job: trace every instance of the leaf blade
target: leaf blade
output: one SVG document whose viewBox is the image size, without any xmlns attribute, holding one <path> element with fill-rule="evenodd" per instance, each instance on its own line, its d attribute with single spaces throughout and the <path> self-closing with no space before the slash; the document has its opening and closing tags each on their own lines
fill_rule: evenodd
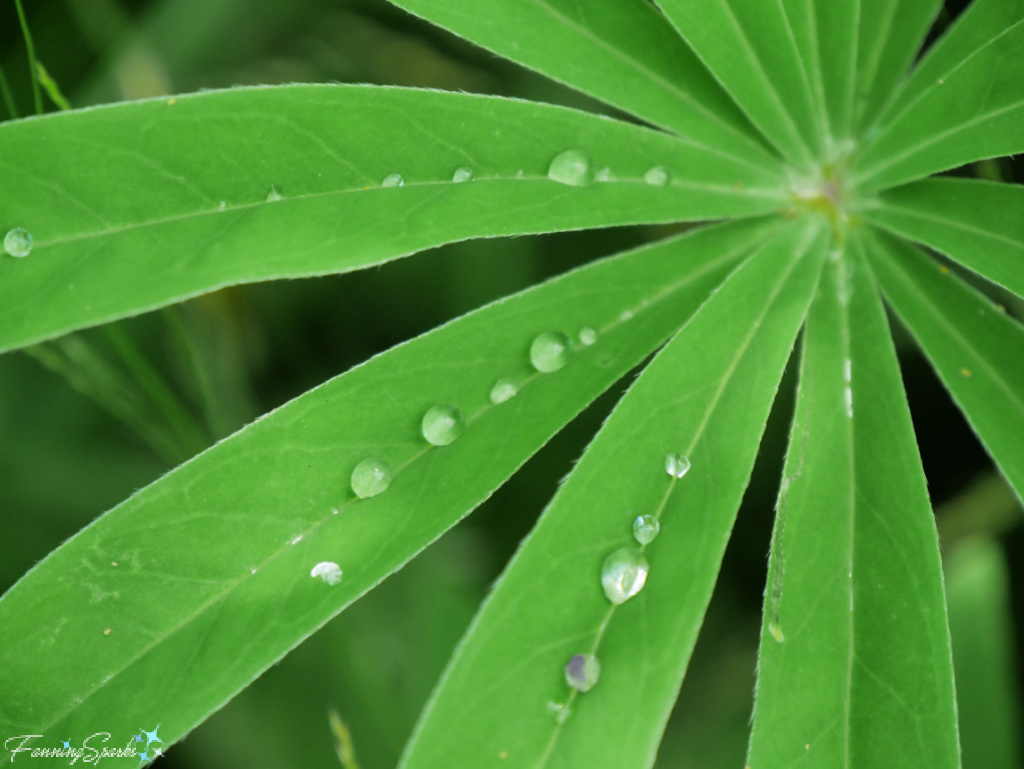
<svg viewBox="0 0 1024 769">
<path fill-rule="evenodd" d="M 767 172 L 721 158 L 665 134 L 576 111 L 499 98 L 414 90 L 355 86 L 286 86 L 277 88 L 232 90 L 104 107 L 0 125 L 1 167 L 17 195 L 7 201 L 0 226 L 24 226 L 36 236 L 30 258 L 3 261 L 10 278 L 0 282 L 0 351 L 242 282 L 323 274 L 362 268 L 439 244 L 463 239 L 630 223 L 698 219 L 765 213 L 778 206 L 782 183 Z M 597 163 L 613 165 L 621 181 L 575 188 L 547 178 L 550 160 L 569 147 L 583 147 Z M 644 172 L 659 163 L 673 175 L 665 188 L 643 183 Z M 475 169 L 475 180 L 453 184 L 453 172 L 462 165 Z M 404 175 L 402 188 L 382 188 L 381 181 L 393 171 Z M 766 198 L 756 191 L 764 182 L 775 189 Z M 283 199 L 266 203 L 270 189 Z"/>
</svg>

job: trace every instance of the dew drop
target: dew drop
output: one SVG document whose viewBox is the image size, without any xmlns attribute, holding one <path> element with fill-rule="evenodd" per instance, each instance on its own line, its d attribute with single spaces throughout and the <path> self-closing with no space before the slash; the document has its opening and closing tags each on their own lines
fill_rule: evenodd
<svg viewBox="0 0 1024 769">
<path fill-rule="evenodd" d="M 218 207 L 218 211 L 222 211 L 226 210 L 227 206 L 227 202 L 223 200 L 219 202 Z"/>
<path fill-rule="evenodd" d="M 601 663 L 594 654 L 575 654 L 565 666 L 564 674 L 567 684 L 572 688 L 582 693 L 588 692 L 598 682 L 601 671 Z"/>
<path fill-rule="evenodd" d="M 31 234 L 26 230 L 22 228 L 13 228 L 6 233 L 4 240 L 4 247 L 6 251 L 10 256 L 19 258 L 27 256 L 31 251 L 33 246 L 33 239 Z"/>
<path fill-rule="evenodd" d="M 557 332 L 542 332 L 533 340 L 530 350 L 530 360 L 535 369 L 543 373 L 548 373 L 556 371 L 564 367 L 571 357 L 572 347 L 571 341 L 564 334 Z"/>
<path fill-rule="evenodd" d="M 471 168 L 465 167 L 456 168 L 452 178 L 452 182 L 457 183 L 467 182 L 473 180 L 473 172 Z"/>
<path fill-rule="evenodd" d="M 400 187 L 404 185 L 404 180 L 401 174 L 395 173 L 388 174 L 382 181 L 381 185 L 386 188 L 391 187 Z"/>
<path fill-rule="evenodd" d="M 490 399 L 493 404 L 502 403 L 512 398 L 518 393 L 519 387 L 515 380 L 508 378 L 502 378 L 495 382 L 490 391 Z"/>
<path fill-rule="evenodd" d="M 343 573 L 337 563 L 326 561 L 328 562 L 320 562 L 315 565 L 310 572 L 310 576 L 314 578 L 320 578 L 329 585 L 335 585 L 341 582 Z"/>
<path fill-rule="evenodd" d="M 351 479 L 351 488 L 356 495 L 361 498 L 367 498 L 375 496 L 385 491 L 393 479 L 393 472 L 387 464 L 379 460 L 373 458 L 364 460 L 357 465 L 352 472 Z"/>
<path fill-rule="evenodd" d="M 592 160 L 586 153 L 578 149 L 570 149 L 559 154 L 551 161 L 548 171 L 548 177 L 554 181 L 571 186 L 589 186 L 594 179 L 594 172 Z"/>
<path fill-rule="evenodd" d="M 641 515 L 634 520 L 633 529 L 634 538 L 642 545 L 650 544 L 658 535 L 660 531 L 660 524 L 657 518 L 652 515 Z"/>
<path fill-rule="evenodd" d="M 644 586 L 649 570 L 649 564 L 641 552 L 633 548 L 620 548 L 607 557 L 602 566 L 601 573 L 602 586 L 609 601 L 616 605 L 621 604 L 638 593 Z"/>
<path fill-rule="evenodd" d="M 580 344 L 584 346 L 588 346 L 594 344 L 597 340 L 598 336 L 598 332 L 591 327 L 585 327 L 579 330 L 578 336 Z"/>
<path fill-rule="evenodd" d="M 648 170 L 644 175 L 644 182 L 652 186 L 663 187 L 667 186 L 670 180 L 670 173 L 662 166 L 655 166 Z"/>
<path fill-rule="evenodd" d="M 291 545 L 295 545 L 299 543 L 303 538 L 303 534 L 298 534 L 300 535 L 295 536 L 290 542 Z"/>
<path fill-rule="evenodd" d="M 430 443 L 436 446 L 442 446 L 449 445 L 462 435 L 465 429 L 465 421 L 462 412 L 456 407 L 449 405 L 441 405 L 430 408 L 424 415 L 421 428 L 424 438 Z"/>
<path fill-rule="evenodd" d="M 556 723 L 560 725 L 565 723 L 571 714 L 571 710 L 566 704 L 552 701 L 547 706 L 548 712 L 554 719 Z"/>
<path fill-rule="evenodd" d="M 272 185 L 266 196 L 265 201 L 269 203 L 278 201 L 282 200 L 282 196 L 277 189 L 276 186 Z"/>
<path fill-rule="evenodd" d="M 690 470 L 691 464 L 689 459 L 684 455 L 671 453 L 666 455 L 665 460 L 665 469 L 668 474 L 676 478 L 682 478 Z"/>
<path fill-rule="evenodd" d="M 595 182 L 614 182 L 618 181 L 617 175 L 608 167 L 604 167 L 597 172 L 595 176 Z"/>
</svg>

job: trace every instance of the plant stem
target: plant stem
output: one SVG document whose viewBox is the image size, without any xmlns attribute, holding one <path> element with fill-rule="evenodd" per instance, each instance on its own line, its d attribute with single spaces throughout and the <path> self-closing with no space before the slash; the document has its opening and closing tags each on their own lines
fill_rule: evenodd
<svg viewBox="0 0 1024 769">
<path fill-rule="evenodd" d="M 2 95 L 9 114 L 12 119 L 16 119 L 20 116 L 10 91 L 8 82 L 2 68 L 0 68 L 0 91 Z"/>
<path fill-rule="evenodd" d="M 17 10 L 23 34 L 26 44 L 33 90 L 34 103 L 36 114 L 43 114 L 41 91 L 37 76 L 36 65 L 35 67 L 36 59 L 33 41 L 28 26 L 21 0 L 14 0 Z"/>
</svg>

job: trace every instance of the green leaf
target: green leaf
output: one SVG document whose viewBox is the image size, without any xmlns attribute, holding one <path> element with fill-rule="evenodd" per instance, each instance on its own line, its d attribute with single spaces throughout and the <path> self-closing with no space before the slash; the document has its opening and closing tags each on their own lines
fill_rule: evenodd
<svg viewBox="0 0 1024 769">
<path fill-rule="evenodd" d="M 0 166 L 8 189 L 19 191 L 5 200 L 0 230 L 17 225 L 32 232 L 36 244 L 28 259 L 4 261 L 5 279 L 0 282 L 0 351 L 242 282 L 355 270 L 443 243 L 473 237 L 507 235 L 620 224 L 754 215 L 779 209 L 783 195 L 781 177 L 653 130 L 575 111 L 512 100 L 439 92 L 353 86 L 289 86 L 213 92 L 64 113 L 0 125 Z M 579 188 L 551 181 L 546 174 L 553 157 L 574 146 L 585 149 L 599 166 L 610 166 L 620 181 Z M 673 177 L 666 188 L 643 183 L 643 174 L 654 165 L 664 166 Z M 474 170 L 471 183 L 452 184 L 453 172 L 462 166 Z M 396 171 L 405 178 L 401 188 L 381 188 L 382 179 Z M 282 199 L 266 203 L 271 189 Z"/>
<path fill-rule="evenodd" d="M 914 61 L 915 56 L 931 25 L 942 7 L 942 0 L 860 0 L 860 10 L 858 22 L 859 41 L 857 55 L 857 101 L 855 112 L 856 123 L 861 129 L 870 124 L 903 80 Z"/>
<path fill-rule="evenodd" d="M 937 537 L 897 362 L 880 300 L 864 260 L 849 253 L 829 265 L 805 329 L 799 396 L 780 495 L 772 551 L 748 765 L 752 767 L 827 766 L 958 767 L 958 751 L 952 669 Z"/>
<path fill-rule="evenodd" d="M 860 2 L 835 2 L 828 0 L 781 0 L 808 73 L 816 108 L 825 112 L 820 119 L 825 131 L 826 141 L 825 152 L 828 156 L 838 149 L 838 144 L 851 137 L 851 122 L 856 78 L 857 36 L 860 8 Z"/>
<path fill-rule="evenodd" d="M 392 0 L 395 4 L 507 58 L 652 123 L 764 168 L 775 169 L 778 160 L 764 147 L 760 136 L 691 50 L 649 1 L 637 0 L 477 0 L 471 3 L 441 0 Z"/>
<path fill-rule="evenodd" d="M 886 125 L 916 102 L 928 89 L 968 61 L 989 43 L 1024 18 L 1024 0 L 974 0 L 927 53 L 922 61 L 915 68 L 909 78 L 890 100 L 887 108 L 875 122 L 879 125 Z"/>
<path fill-rule="evenodd" d="M 646 369 L 619 404 L 510 565 L 470 629 L 424 715 L 401 765 L 405 769 L 445 766 L 500 767 L 650 766 L 696 639 L 779 380 L 814 289 L 826 249 L 827 233 L 815 221 L 793 222 L 738 269 Z M 644 550 L 652 568 L 643 592 L 617 608 L 602 593 L 600 574 L 605 557 L 620 547 L 635 546 L 630 525 L 640 513 L 659 516 L 661 535 Z M 603 663 L 599 682 L 590 692 L 575 697 L 562 677 L 565 665 L 575 653 L 595 653 Z M 692 470 L 678 481 L 665 473 L 666 453 L 683 452 L 692 462 Z M 570 716 L 561 724 L 549 710 L 549 703 L 563 703 Z"/>
<path fill-rule="evenodd" d="M 761 0 L 719 0 L 697 4 L 687 0 L 662 0 L 659 4 L 683 37 L 772 144 L 788 159 L 804 170 L 811 170 L 814 154 L 820 154 L 823 137 L 819 111 L 815 109 L 810 82 L 785 10 L 780 3 L 766 3 Z"/>
<path fill-rule="evenodd" d="M 967 179 L 938 178 L 918 182 L 883 192 L 879 197 L 881 206 L 867 208 L 862 212 L 865 219 L 890 231 L 931 247 L 975 271 L 989 280 L 1024 297 L 1024 203 L 1024 186 Z"/>
<path fill-rule="evenodd" d="M 1020 732 L 1021 712 L 1015 683 L 1013 626 L 1008 567 L 1000 545 L 989 537 L 978 537 L 959 544 L 947 557 L 946 580 L 957 687 L 957 696 L 964 764 L 968 769 L 1013 769 L 1021 765 Z"/>
<path fill-rule="evenodd" d="M 162 723 L 161 737 L 169 744 L 181 737 L 317 628 L 390 574 L 481 502 L 574 415 L 668 337 L 742 257 L 778 226 L 761 220 L 709 228 L 593 265 L 471 314 L 383 354 L 283 406 L 144 489 L 60 547 L 0 599 L 0 734 L 85 732 L 99 724 L 113 733 L 127 733 L 145 722 Z M 540 376 L 529 364 L 530 341 L 542 331 L 575 332 L 588 325 L 600 335 L 559 372 Z M 436 404 L 454 404 L 464 411 L 468 427 L 460 439 L 444 448 L 429 447 L 420 433 L 423 414 Z M 348 484 L 354 467 L 369 456 L 391 464 L 396 478 L 384 494 L 357 501 Z M 498 377 L 512 377 L 522 389 L 513 399 L 493 406 L 488 393 Z M 328 560 L 341 566 L 344 581 L 333 587 L 310 577 L 311 566 Z"/>
<path fill-rule="evenodd" d="M 1024 403 L 1024 327 L 985 297 L 914 247 L 881 232 L 868 243 L 873 268 L 886 298 L 902 321 L 906 324 L 976 433 L 1019 496 L 1024 499 Z"/>
<path fill-rule="evenodd" d="M 922 90 L 921 95 L 870 136 L 877 136 L 854 164 L 854 182 L 865 191 L 896 185 L 976 160 L 1021 152 L 1024 148 L 1024 97 L 1019 86 L 1024 72 L 1024 20 L 1020 20 L 992 38 Z"/>
</svg>

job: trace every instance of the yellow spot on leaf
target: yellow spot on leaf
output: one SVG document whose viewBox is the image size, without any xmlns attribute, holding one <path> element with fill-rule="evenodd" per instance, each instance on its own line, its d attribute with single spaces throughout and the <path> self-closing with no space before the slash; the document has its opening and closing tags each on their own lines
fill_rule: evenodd
<svg viewBox="0 0 1024 769">
<path fill-rule="evenodd" d="M 176 98 L 170 98 L 167 103 L 169 106 L 173 106 L 176 102 Z"/>
<path fill-rule="evenodd" d="M 972 376 L 972 372 L 968 369 L 963 367 L 960 371 L 961 374 L 966 377 L 970 377 Z"/>
<path fill-rule="evenodd" d="M 108 628 L 104 630 L 103 633 L 105 636 L 110 635 L 110 633 L 113 631 L 109 628 Z"/>
<path fill-rule="evenodd" d="M 941 264 L 940 268 L 940 272 L 943 274 L 948 274 L 949 270 L 947 266 Z"/>
</svg>

